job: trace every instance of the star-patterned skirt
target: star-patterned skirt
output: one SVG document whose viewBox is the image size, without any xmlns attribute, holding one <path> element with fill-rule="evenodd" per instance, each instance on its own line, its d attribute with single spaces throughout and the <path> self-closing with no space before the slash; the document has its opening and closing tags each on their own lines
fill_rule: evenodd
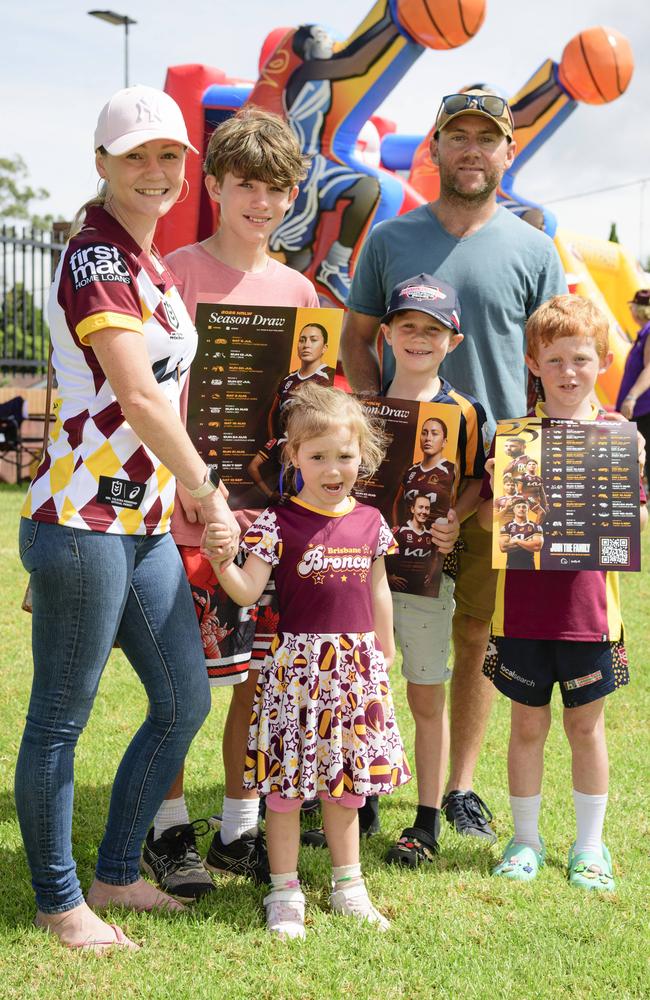
<svg viewBox="0 0 650 1000">
<path fill-rule="evenodd" d="M 384 659 L 375 646 L 374 633 L 350 633 L 338 635 L 284 633 L 277 634 L 259 677 L 250 726 L 244 785 L 266 795 L 276 792 L 287 798 L 314 798 L 320 791 L 338 799 L 345 791 L 358 795 L 388 794 L 411 778 L 396 720 Z"/>
</svg>

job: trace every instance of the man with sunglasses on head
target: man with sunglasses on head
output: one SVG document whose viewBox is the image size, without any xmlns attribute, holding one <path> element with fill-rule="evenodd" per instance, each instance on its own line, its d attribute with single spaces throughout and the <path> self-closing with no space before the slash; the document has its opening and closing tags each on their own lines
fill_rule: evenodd
<svg viewBox="0 0 650 1000">
<path fill-rule="evenodd" d="M 516 153 L 511 112 L 504 98 L 476 86 L 463 93 L 443 97 L 429 151 L 441 174 L 439 199 L 374 227 L 360 252 L 350 292 L 342 340 L 344 371 L 355 392 L 375 394 L 393 378 L 394 359 L 384 344 L 381 368 L 377 349 L 380 318 L 386 313 L 391 289 L 411 275 L 426 271 L 457 289 L 462 307 L 465 341 L 460 349 L 447 356 L 440 371 L 446 379 L 482 402 L 488 415 L 487 438 L 493 435 L 495 421 L 526 411 L 526 371 L 524 361 L 524 328 L 527 319 L 543 301 L 567 290 L 561 262 L 550 238 L 497 204 L 497 189 Z M 471 786 L 493 698 L 481 673 L 494 605 L 496 575 L 491 569 L 490 535 L 482 532 L 473 514 L 462 525 L 461 537 L 464 545 L 456 587 L 456 612 L 454 618 L 454 668 L 451 684 L 451 762 L 449 780 L 443 806 L 447 819 L 459 833 L 494 843 L 490 811 Z"/>
</svg>

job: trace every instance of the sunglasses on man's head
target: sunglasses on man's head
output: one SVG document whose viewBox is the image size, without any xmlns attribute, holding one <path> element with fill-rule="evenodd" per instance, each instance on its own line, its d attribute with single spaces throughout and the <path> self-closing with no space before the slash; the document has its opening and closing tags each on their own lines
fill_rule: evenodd
<svg viewBox="0 0 650 1000">
<path fill-rule="evenodd" d="M 500 118 L 507 106 L 505 99 L 496 95 L 451 94 L 442 98 L 441 109 L 450 116 L 469 109 L 478 109 L 495 118 Z"/>
</svg>

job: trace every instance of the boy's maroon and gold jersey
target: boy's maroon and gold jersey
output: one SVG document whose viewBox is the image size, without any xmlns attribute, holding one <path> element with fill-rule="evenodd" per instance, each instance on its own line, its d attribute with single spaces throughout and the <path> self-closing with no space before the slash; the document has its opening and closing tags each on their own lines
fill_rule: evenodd
<svg viewBox="0 0 650 1000">
<path fill-rule="evenodd" d="M 89 208 L 83 228 L 69 243 L 59 263 L 50 295 L 48 313 L 58 392 L 56 418 L 50 432 L 46 452 L 27 494 L 22 513 L 26 517 L 73 527 L 120 534 L 155 534 L 169 531 L 176 482 L 170 472 L 132 430 L 87 338 L 93 333 L 111 328 L 133 331 L 143 337 L 152 372 L 173 413 L 178 414 L 180 390 L 196 350 L 197 335 L 167 266 L 146 254 L 123 227 L 102 207 Z"/>
</svg>

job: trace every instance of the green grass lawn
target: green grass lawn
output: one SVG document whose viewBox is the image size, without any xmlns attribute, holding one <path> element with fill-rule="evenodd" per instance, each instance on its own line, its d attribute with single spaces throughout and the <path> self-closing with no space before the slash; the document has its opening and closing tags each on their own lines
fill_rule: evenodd
<svg viewBox="0 0 650 1000">
<path fill-rule="evenodd" d="M 609 700 L 608 727 L 612 772 L 606 838 L 615 860 L 616 894 L 582 893 L 569 887 L 565 877 L 567 851 L 574 835 L 569 753 L 562 731 L 559 700 L 554 701 L 555 723 L 548 742 L 541 828 L 548 847 L 547 868 L 528 886 L 489 877 L 499 851 L 459 839 L 445 824 L 439 860 L 427 870 L 413 874 L 386 868 L 381 857 L 402 828 L 412 822 L 416 803 L 415 782 L 382 804 L 382 833 L 363 845 L 362 861 L 373 900 L 393 922 L 387 935 L 327 912 L 329 870 L 327 854 L 303 848 L 299 865 L 308 900 L 308 940 L 286 943 L 271 939 L 263 929 L 262 890 L 240 880 L 219 880 L 217 892 L 190 912 L 174 916 L 113 913 L 130 936 L 143 943 L 141 952 L 98 957 L 67 952 L 33 927 L 34 902 L 13 803 L 13 771 L 31 683 L 30 620 L 19 608 L 27 578 L 17 558 L 16 537 L 22 492 L 17 487 L 0 487 L 0 540 L 5 577 L 0 622 L 0 666 L 3 718 L 0 734 L 0 865 L 3 875 L 0 897 L 0 998 L 28 998 L 212 998 L 310 998 L 386 998 L 594 998 L 647 997 L 649 993 L 648 744 L 650 633 L 648 628 L 649 574 L 622 574 L 632 684 Z M 102 834 L 112 776 L 125 746 L 146 708 L 138 681 L 119 651 L 108 662 L 90 724 L 81 739 L 77 753 L 74 848 L 83 887 L 91 882 L 96 848 Z M 212 715 L 192 747 L 187 769 L 187 797 L 193 817 L 208 816 L 222 803 L 223 777 L 219 747 L 228 694 L 214 694 Z M 507 703 L 497 700 L 476 778 L 476 788 L 492 807 L 501 848 L 511 834 L 506 781 Z M 407 748 L 412 749 L 413 729 L 398 668 L 392 676 L 398 715 Z M 650 553 L 650 532 L 644 541 L 646 564 Z"/>
</svg>

